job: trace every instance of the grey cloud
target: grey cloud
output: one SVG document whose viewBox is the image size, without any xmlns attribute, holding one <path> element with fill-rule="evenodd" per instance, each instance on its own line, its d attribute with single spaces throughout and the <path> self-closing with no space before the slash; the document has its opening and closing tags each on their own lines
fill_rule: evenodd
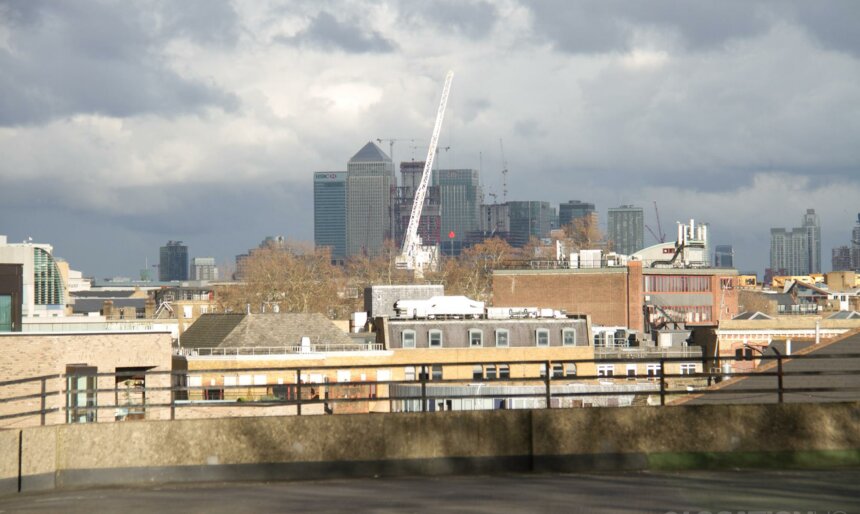
<svg viewBox="0 0 860 514">
<path fill-rule="evenodd" d="M 10 50 L 0 49 L 0 92 L 0 125 L 19 125 L 44 122 L 56 118 L 82 113 L 93 113 L 122 117 L 152 113 L 167 116 L 199 111 L 209 106 L 230 110 L 235 109 L 238 103 L 235 97 L 211 85 L 183 78 L 167 68 L 158 52 L 165 41 L 145 23 L 143 14 L 122 4 L 69 3 L 37 4 L 31 10 L 21 11 L 6 23 L 11 33 Z"/>
<path fill-rule="evenodd" d="M 159 5 L 159 13 L 161 20 L 161 32 L 169 36 L 187 38 L 203 44 L 217 44 L 231 46 L 236 44 L 240 31 L 238 15 L 229 0 L 163 0 Z"/>
<path fill-rule="evenodd" d="M 860 57 L 860 30 L 858 30 L 858 20 L 860 20 L 860 2 L 853 0 L 831 0 L 827 2 L 813 2 L 797 1 L 794 5 L 795 22 L 807 29 L 812 36 L 826 47 L 850 53 L 855 57 Z"/>
<path fill-rule="evenodd" d="M 411 24 L 429 23 L 435 29 L 446 33 L 454 32 L 475 39 L 483 38 L 492 30 L 498 18 L 498 12 L 495 6 L 485 1 L 475 1 L 449 0 L 428 2 L 421 0 L 408 0 L 400 2 L 399 8 L 401 18 Z"/>
<path fill-rule="evenodd" d="M 286 44 L 295 45 L 308 45 L 326 49 L 334 49 L 344 51 L 348 53 L 386 53 L 395 50 L 395 44 L 376 31 L 361 31 L 362 23 L 353 22 L 342 22 L 326 11 L 322 11 L 312 18 L 308 27 L 292 37 L 276 37 L 275 41 Z"/>
</svg>

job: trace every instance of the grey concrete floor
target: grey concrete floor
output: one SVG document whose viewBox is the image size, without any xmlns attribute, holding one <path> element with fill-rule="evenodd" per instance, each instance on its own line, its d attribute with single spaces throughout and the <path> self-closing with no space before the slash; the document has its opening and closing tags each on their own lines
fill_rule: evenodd
<svg viewBox="0 0 860 514">
<path fill-rule="evenodd" d="M 15 512 L 54 513 L 171 512 L 196 513 L 343 512 L 347 511 L 384 513 L 431 512 L 483 513 L 488 512 L 660 512 L 733 512 L 771 512 L 860 513 L 860 469 L 819 471 L 732 471 L 671 473 L 533 474 L 362 479 L 260 483 L 221 483 L 170 485 L 134 488 L 107 488 L 18 495 L 0 498 L 0 513 Z"/>
</svg>

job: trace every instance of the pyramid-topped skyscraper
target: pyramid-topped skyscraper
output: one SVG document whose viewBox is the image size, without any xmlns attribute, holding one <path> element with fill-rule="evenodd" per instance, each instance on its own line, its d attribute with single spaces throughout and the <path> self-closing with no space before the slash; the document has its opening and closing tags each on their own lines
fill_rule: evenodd
<svg viewBox="0 0 860 514">
<path fill-rule="evenodd" d="M 384 241 L 392 237 L 391 210 L 392 187 L 396 186 L 391 158 L 373 142 L 369 142 L 347 162 L 347 255 L 376 255 L 381 251 Z"/>
</svg>

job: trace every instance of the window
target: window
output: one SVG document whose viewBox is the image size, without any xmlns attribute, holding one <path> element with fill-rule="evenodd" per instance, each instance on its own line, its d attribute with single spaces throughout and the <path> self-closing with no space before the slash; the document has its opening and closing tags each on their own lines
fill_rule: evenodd
<svg viewBox="0 0 860 514">
<path fill-rule="evenodd" d="M 495 379 L 497 378 L 496 371 L 496 366 L 491 364 L 486 366 L 486 378 L 489 379 Z"/>
<path fill-rule="evenodd" d="M 545 363 L 544 364 L 540 364 L 540 378 L 546 378 L 547 374 L 547 367 Z"/>
<path fill-rule="evenodd" d="M 497 329 L 495 333 L 495 341 L 497 347 L 509 347 L 509 331 L 506 329 Z"/>
<path fill-rule="evenodd" d="M 500 364 L 499 367 L 499 378 L 502 379 L 509 379 L 510 377 L 510 369 L 509 365 L 505 364 Z"/>
<path fill-rule="evenodd" d="M 115 420 L 120 421 L 124 420 L 145 419 L 146 389 L 146 372 L 147 368 L 116 368 L 115 392 L 115 404 L 117 407 L 115 414 Z"/>
<path fill-rule="evenodd" d="M 629 380 L 630 379 L 635 379 L 637 374 L 637 368 L 636 364 L 627 364 L 626 367 L 626 374 Z"/>
<path fill-rule="evenodd" d="M 469 329 L 469 335 L 470 347 L 479 347 L 483 346 L 483 332 L 478 329 Z"/>
<path fill-rule="evenodd" d="M 411 330 L 404 330 L 401 334 L 401 344 L 402 348 L 415 348 L 416 335 L 415 331 Z"/>
<path fill-rule="evenodd" d="M 204 396 L 204 400 L 224 400 L 224 389 L 218 388 L 207 388 L 203 390 Z"/>
<path fill-rule="evenodd" d="M 541 347 L 549 346 L 549 330 L 545 329 L 536 329 L 536 345 Z"/>
<path fill-rule="evenodd" d="M 185 319 L 189 319 L 192 318 L 193 313 L 192 312 L 192 306 L 183 306 L 183 315 Z"/>
<path fill-rule="evenodd" d="M 439 365 L 433 365 L 432 368 L 432 380 L 442 380 L 443 378 L 443 366 Z"/>
<path fill-rule="evenodd" d="M 351 375 L 350 370 L 337 370 L 336 377 L 338 383 L 349 382 L 350 382 L 351 378 Z"/>
<path fill-rule="evenodd" d="M 576 346 L 576 330 L 572 328 L 567 328 L 562 331 L 563 346 Z"/>
<path fill-rule="evenodd" d="M 680 374 L 684 375 L 688 375 L 696 373 L 696 364 L 692 363 L 680 363 Z"/>
<path fill-rule="evenodd" d="M 598 377 L 610 377 L 614 376 L 614 364 L 601 364 L 597 366 Z"/>
<path fill-rule="evenodd" d="M 253 381 L 254 385 L 266 385 L 267 383 L 267 376 L 264 374 L 255 374 L 253 378 Z"/>
<path fill-rule="evenodd" d="M 555 378 L 563 378 L 564 374 L 564 368 L 563 364 L 559 363 L 557 363 L 552 365 L 553 372 L 552 377 Z"/>
<path fill-rule="evenodd" d="M 404 374 L 405 380 L 410 381 L 414 381 L 415 379 L 415 367 L 411 366 L 409 366 L 404 368 Z"/>
<path fill-rule="evenodd" d="M 235 386 L 237 383 L 237 378 L 234 376 L 224 376 L 223 380 L 224 386 Z"/>
<path fill-rule="evenodd" d="M 482 366 L 478 365 L 474 365 L 473 368 L 473 379 L 476 380 L 482 380 L 483 378 L 483 370 Z"/>
<path fill-rule="evenodd" d="M 251 385 L 252 381 L 252 377 L 251 375 L 243 374 L 244 375 L 239 375 L 239 385 L 244 386 L 246 386 Z"/>
<path fill-rule="evenodd" d="M 565 366 L 565 376 L 569 377 L 573 377 L 576 376 L 577 372 L 577 368 L 575 363 L 567 363 Z"/>
<path fill-rule="evenodd" d="M 432 348 L 442 348 L 442 332 L 439 330 L 429 330 L 428 336 L 429 346 Z"/>
<path fill-rule="evenodd" d="M 651 378 L 655 378 L 660 375 L 661 368 L 660 364 L 647 364 L 646 367 L 647 376 Z"/>
</svg>

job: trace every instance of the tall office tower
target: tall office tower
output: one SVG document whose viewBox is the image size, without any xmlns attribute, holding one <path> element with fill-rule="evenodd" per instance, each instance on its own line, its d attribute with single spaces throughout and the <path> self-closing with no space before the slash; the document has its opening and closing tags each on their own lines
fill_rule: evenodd
<svg viewBox="0 0 860 514">
<path fill-rule="evenodd" d="M 433 182 L 439 189 L 441 212 L 442 253 L 458 254 L 469 234 L 479 230 L 480 224 L 480 210 L 482 195 L 479 180 L 479 171 L 470 169 L 443 169 L 433 171 Z"/>
<path fill-rule="evenodd" d="M 420 183 L 425 163 L 421 161 L 410 161 L 400 163 L 401 179 L 401 185 L 397 187 L 394 202 L 394 239 L 397 246 L 401 247 L 412 211 L 414 195 Z M 435 185 L 430 185 L 427 190 L 421 216 L 418 227 L 418 233 L 422 240 L 422 245 L 438 245 L 441 239 L 441 219 L 439 187 Z"/>
<path fill-rule="evenodd" d="M 330 247 L 332 261 L 339 262 L 346 257 L 347 189 L 347 172 L 314 172 L 314 241 L 316 247 Z"/>
<path fill-rule="evenodd" d="M 860 214 L 858 212 L 857 221 L 852 231 L 851 252 L 851 269 L 860 273 Z"/>
<path fill-rule="evenodd" d="M 531 237 L 542 238 L 549 236 L 552 214 L 549 202 L 539 201 L 509 201 L 507 205 L 510 231 L 508 241 L 513 247 L 522 247 L 526 245 Z"/>
<path fill-rule="evenodd" d="M 216 266 L 214 257 L 196 257 L 192 259 L 192 279 L 198 281 L 213 281 L 218 280 L 218 270 Z"/>
<path fill-rule="evenodd" d="M 503 204 L 486 204 L 481 206 L 481 214 L 480 235 L 477 239 L 482 240 L 497 237 L 508 240 L 510 231 L 510 207 L 508 202 Z"/>
<path fill-rule="evenodd" d="M 578 200 L 571 200 L 560 204 L 558 213 L 559 219 L 559 227 L 562 228 L 577 219 L 593 216 L 593 220 L 596 225 L 597 215 L 594 204 L 580 201 Z"/>
<path fill-rule="evenodd" d="M 780 270 L 790 276 L 805 275 L 809 273 L 809 257 L 807 231 L 803 228 L 795 228 L 789 231 L 782 228 L 771 228 L 771 234 L 770 267 L 775 273 Z"/>
<path fill-rule="evenodd" d="M 608 223 L 607 235 L 613 246 L 615 252 L 625 255 L 631 255 L 644 247 L 644 213 L 642 208 L 629 205 L 624 205 L 616 208 L 609 208 L 607 217 Z"/>
<path fill-rule="evenodd" d="M 832 249 L 832 271 L 848 271 L 852 270 L 851 248 L 848 246 L 841 246 Z"/>
<path fill-rule="evenodd" d="M 393 174 L 393 165 L 391 160 L 374 142 L 369 142 L 347 162 L 347 201 L 346 252 L 347 256 L 362 255 L 375 255 L 379 254 L 386 239 L 390 239 L 392 235 L 391 210 L 392 188 L 397 186 Z"/>
<path fill-rule="evenodd" d="M 714 268 L 734 268 L 733 261 L 733 249 L 732 245 L 716 245 L 714 259 Z"/>
<path fill-rule="evenodd" d="M 160 247 L 159 271 L 159 281 L 181 281 L 188 280 L 188 247 L 183 245 L 181 241 L 169 241 L 166 246 Z"/>
<path fill-rule="evenodd" d="M 807 209 L 803 218 L 802 227 L 805 231 L 807 236 L 808 266 L 808 273 L 821 273 L 821 237 L 820 220 L 814 209 Z"/>
</svg>

